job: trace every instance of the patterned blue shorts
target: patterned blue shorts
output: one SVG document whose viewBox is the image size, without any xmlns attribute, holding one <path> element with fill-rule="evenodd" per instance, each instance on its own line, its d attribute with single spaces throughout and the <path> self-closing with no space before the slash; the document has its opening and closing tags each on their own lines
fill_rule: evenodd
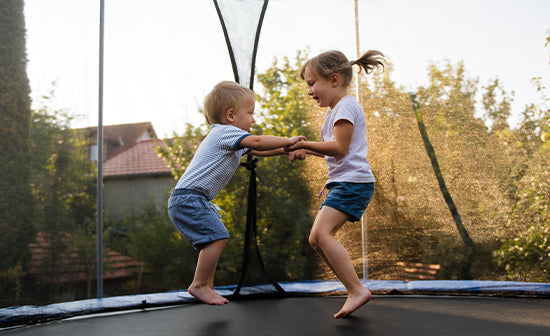
<svg viewBox="0 0 550 336">
<path fill-rule="evenodd" d="M 374 183 L 363 183 L 341 182 L 331 182 L 326 185 L 326 187 L 329 191 L 325 199 L 320 208 L 326 205 L 343 212 L 349 215 L 349 221 L 354 222 L 359 220 L 369 204 L 374 192 Z"/>
<path fill-rule="evenodd" d="M 175 189 L 170 197 L 168 201 L 168 213 L 171 220 L 179 232 L 192 244 L 195 249 L 199 250 L 206 245 L 217 240 L 229 238 L 229 234 L 218 213 L 213 204 L 209 202 L 205 195 L 194 190 L 186 189 Z"/>
</svg>

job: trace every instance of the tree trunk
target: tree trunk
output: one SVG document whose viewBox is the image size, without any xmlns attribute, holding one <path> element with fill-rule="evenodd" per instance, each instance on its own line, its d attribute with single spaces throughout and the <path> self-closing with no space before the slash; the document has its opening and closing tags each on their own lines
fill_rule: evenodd
<svg viewBox="0 0 550 336">
<path fill-rule="evenodd" d="M 471 271 L 475 255 L 475 245 L 463 224 L 461 218 L 452 198 L 447 188 L 444 180 L 441 171 L 434 149 L 429 139 L 420 109 L 416 97 L 413 93 L 410 93 L 410 97 L 414 110 L 419 130 L 421 134 L 423 142 L 429 157 L 441 191 L 458 229 L 466 248 L 465 254 L 463 260 L 462 275 L 463 279 L 471 280 L 472 276 Z"/>
</svg>

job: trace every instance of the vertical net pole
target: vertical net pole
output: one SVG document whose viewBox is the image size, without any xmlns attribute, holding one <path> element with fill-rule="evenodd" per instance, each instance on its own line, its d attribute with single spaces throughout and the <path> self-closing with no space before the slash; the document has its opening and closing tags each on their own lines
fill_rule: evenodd
<svg viewBox="0 0 550 336">
<path fill-rule="evenodd" d="M 367 230 L 365 220 L 365 214 L 361 218 L 362 240 L 362 249 L 363 271 L 363 276 L 364 280 L 368 280 L 368 261 L 367 238 Z M 358 4 L 358 0 L 354 0 L 355 27 L 356 51 L 356 58 L 358 59 L 360 56 L 359 25 Z M 356 92 L 356 99 L 362 107 L 361 75 L 361 69 L 360 67 L 355 78 Z"/>
<path fill-rule="evenodd" d="M 359 25 L 358 4 L 358 0 L 354 0 L 354 4 L 355 24 L 355 31 L 356 53 L 356 59 L 357 59 L 361 56 L 360 53 L 359 29 Z M 356 98 L 359 103 L 362 104 L 361 84 L 361 68 L 359 67 L 356 78 L 355 77 L 356 91 Z"/>
<path fill-rule="evenodd" d="M 100 19 L 99 54 L 99 79 L 98 102 L 98 121 L 97 144 L 98 148 L 97 155 L 98 155 L 97 160 L 98 167 L 97 174 L 97 230 L 96 234 L 97 246 L 97 296 L 99 299 L 103 298 L 103 251 L 102 247 L 103 229 L 103 206 L 102 208 L 103 200 L 103 69 L 104 47 L 104 0 L 100 0 Z"/>
</svg>

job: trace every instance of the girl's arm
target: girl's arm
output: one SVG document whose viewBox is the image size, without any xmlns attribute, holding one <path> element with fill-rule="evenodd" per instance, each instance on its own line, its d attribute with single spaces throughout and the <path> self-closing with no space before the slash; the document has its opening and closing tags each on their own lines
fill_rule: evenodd
<svg viewBox="0 0 550 336">
<path fill-rule="evenodd" d="M 311 155 L 319 157 L 323 157 L 324 159 L 325 155 L 322 154 L 314 151 L 312 150 L 306 149 L 302 149 L 304 150 L 306 155 Z"/>
<path fill-rule="evenodd" d="M 352 123 L 344 119 L 339 119 L 334 126 L 334 141 L 321 142 L 303 141 L 298 142 L 287 149 L 291 151 L 304 148 L 308 150 L 308 152 L 312 151 L 311 155 L 324 156 L 344 156 L 348 151 L 352 139 L 354 127 Z"/>
</svg>

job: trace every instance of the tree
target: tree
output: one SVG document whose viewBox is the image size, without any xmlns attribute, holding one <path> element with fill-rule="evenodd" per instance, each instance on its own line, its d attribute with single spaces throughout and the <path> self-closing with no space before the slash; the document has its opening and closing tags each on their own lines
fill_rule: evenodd
<svg viewBox="0 0 550 336">
<path fill-rule="evenodd" d="M 370 276 L 388 279 L 399 277 L 396 260 L 441 264 L 440 277 L 448 279 L 463 278 L 460 272 L 464 247 L 440 192 L 416 125 L 415 116 L 406 91 L 391 80 L 391 63 L 383 76 L 374 76 L 370 86 L 363 86 L 363 102 L 368 124 L 369 158 L 377 180 L 375 195 L 367 211 L 369 266 Z M 496 79 L 480 90 L 478 80 L 469 77 L 462 63 L 455 65 L 444 63 L 428 67 L 428 84 L 418 89 L 425 125 L 436 153 L 446 184 L 461 214 L 465 226 L 476 244 L 477 259 L 472 268 L 472 278 L 495 276 L 496 266 L 492 253 L 510 233 L 502 226 L 508 219 L 513 201 L 507 192 L 511 162 L 509 150 L 503 137 L 510 130 L 504 120 L 509 111 L 510 98 Z M 488 113 L 500 118 L 501 129 L 489 129 L 484 120 L 488 120 Z M 476 107 L 476 99 L 481 93 L 492 99 L 486 99 L 481 112 Z M 358 232 L 354 239 L 361 239 Z"/>
<path fill-rule="evenodd" d="M 416 100 L 415 95 L 411 93 L 411 100 L 420 132 L 428 155 L 432 164 L 433 169 L 439 184 L 442 194 L 455 222 L 457 228 L 466 247 L 466 251 L 463 259 L 462 276 L 464 279 L 471 280 L 471 270 L 475 254 L 475 245 L 464 225 L 452 197 L 447 188 L 438 162 L 437 157 L 430 140 L 425 127 L 419 105 Z"/>
<path fill-rule="evenodd" d="M 265 260 L 280 280 L 290 280 L 305 279 L 311 277 L 310 259 L 313 255 L 307 240 L 313 220 L 311 209 L 315 207 L 315 195 L 317 190 L 313 189 L 307 178 L 312 160 L 323 161 L 318 158 L 311 158 L 307 161 L 299 161 L 291 164 L 286 156 L 262 159 L 258 165 L 259 189 L 259 217 L 258 228 L 260 232 L 260 242 L 266 252 Z M 263 74 L 258 74 L 258 81 L 261 87 L 256 98 L 260 107 L 258 133 L 289 137 L 301 134 L 312 140 L 318 139 L 316 124 L 318 120 L 313 113 L 305 84 L 299 76 L 299 69 L 306 58 L 299 51 L 292 63 L 288 58 L 284 58 L 281 65 L 276 59 L 270 68 Z M 290 260 L 281 264 L 280 260 Z"/>
<path fill-rule="evenodd" d="M 54 98 L 54 91 L 43 97 L 42 106 L 32 112 L 31 129 L 31 158 L 30 162 L 32 169 L 30 184 L 37 204 L 36 208 L 37 218 L 34 229 L 42 234 L 47 241 L 47 257 L 41 261 L 41 272 L 49 277 L 47 291 L 50 300 L 62 293 L 60 274 L 67 272 L 83 272 L 87 273 L 88 291 L 87 296 L 91 296 L 90 289 L 92 279 L 96 277 L 94 272 L 95 262 L 95 227 L 94 223 L 95 213 L 95 165 L 88 159 L 86 140 L 76 131 L 70 128 L 71 116 L 64 110 L 53 110 L 47 106 Z"/>
<path fill-rule="evenodd" d="M 511 116 L 510 107 L 511 101 L 506 96 L 506 92 L 501 86 L 498 78 L 490 83 L 486 88 L 485 86 L 486 91 L 483 95 L 482 101 L 485 111 L 485 115 L 487 119 L 487 122 L 491 124 L 491 131 L 496 132 L 510 128 L 507 119 Z M 502 97 L 501 101 L 497 102 L 498 96 Z"/>
<path fill-rule="evenodd" d="M 526 107 L 522 115 L 522 119 L 518 129 L 508 134 L 507 139 L 515 158 L 510 181 L 513 181 L 514 188 L 510 188 L 510 194 L 515 200 L 510 212 L 509 226 L 514 228 L 512 237 L 505 241 L 499 249 L 494 253 L 499 264 L 505 271 L 509 279 L 547 282 L 550 281 L 550 220 L 550 174 L 548 168 L 550 157 L 550 99 L 545 95 L 546 89 L 543 85 L 540 77 L 536 77 L 532 80 L 541 97 L 540 104 L 532 104 Z M 546 39 L 546 46 L 550 45 L 550 32 Z"/>
<path fill-rule="evenodd" d="M 25 267 L 29 255 L 28 246 L 33 236 L 33 205 L 31 192 L 29 186 L 29 176 L 30 172 L 28 143 L 31 111 L 29 94 L 30 89 L 26 71 L 25 24 L 23 12 L 24 4 L 22 0 L 9 0 L 0 2 L 0 128 L 1 132 L 0 143 L 0 195 L 0 246 L 0 274 L 13 273 L 14 269 L 20 263 Z M 6 298 L 7 284 L 3 282 L 0 285 L 0 295 Z"/>
</svg>

